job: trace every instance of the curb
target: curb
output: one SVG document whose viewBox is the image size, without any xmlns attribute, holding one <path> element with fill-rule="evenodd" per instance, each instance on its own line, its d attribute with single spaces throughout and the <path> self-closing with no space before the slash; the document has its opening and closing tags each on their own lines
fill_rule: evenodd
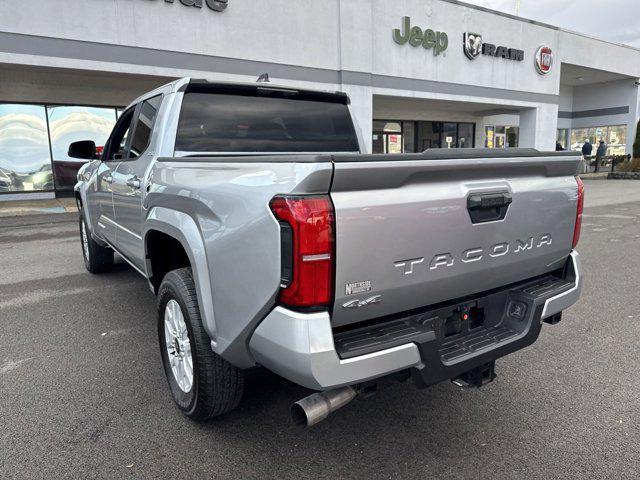
<svg viewBox="0 0 640 480">
<path fill-rule="evenodd" d="M 608 174 L 608 179 L 618 180 L 622 179 L 631 180 L 640 180 L 640 172 L 613 172 Z"/>
</svg>

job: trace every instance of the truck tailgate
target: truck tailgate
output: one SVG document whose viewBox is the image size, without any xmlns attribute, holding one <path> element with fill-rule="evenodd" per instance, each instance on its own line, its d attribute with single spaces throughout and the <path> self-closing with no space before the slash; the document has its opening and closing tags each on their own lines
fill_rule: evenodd
<svg viewBox="0 0 640 480">
<path fill-rule="evenodd" d="M 577 184 L 575 176 L 581 158 L 572 153 L 502 152 L 452 150 L 403 155 L 336 156 L 331 195 L 335 208 L 336 228 L 336 284 L 332 322 L 335 327 L 405 311 L 486 291 L 562 268 L 571 250 L 577 205 Z"/>
</svg>

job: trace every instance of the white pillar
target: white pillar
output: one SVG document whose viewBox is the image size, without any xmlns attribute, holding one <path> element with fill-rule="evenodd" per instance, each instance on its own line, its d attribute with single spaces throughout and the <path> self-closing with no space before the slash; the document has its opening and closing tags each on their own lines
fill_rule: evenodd
<svg viewBox="0 0 640 480">
<path fill-rule="evenodd" d="M 635 140 L 637 125 L 640 114 L 640 87 L 635 86 L 632 92 L 629 104 L 629 111 L 627 127 L 627 132 L 626 153 L 631 154 L 633 153 L 633 144 Z"/>
<path fill-rule="evenodd" d="M 550 104 L 540 104 L 539 106 L 532 108 L 520 110 L 519 135 L 519 146 L 527 148 L 535 148 L 542 151 L 551 151 L 555 150 L 555 146 L 558 116 L 558 105 Z"/>
<path fill-rule="evenodd" d="M 372 90 L 370 87 L 356 86 L 343 84 L 341 89 L 349 95 L 351 103 L 351 112 L 360 131 L 358 133 L 362 135 L 362 139 L 367 153 L 372 153 L 372 132 L 373 110 L 373 103 Z"/>
</svg>

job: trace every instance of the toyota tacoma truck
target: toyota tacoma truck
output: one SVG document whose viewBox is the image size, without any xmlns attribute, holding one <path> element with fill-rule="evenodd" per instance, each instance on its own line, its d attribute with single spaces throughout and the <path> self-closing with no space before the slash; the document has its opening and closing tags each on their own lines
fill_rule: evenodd
<svg viewBox="0 0 640 480">
<path fill-rule="evenodd" d="M 79 170 L 75 193 L 80 213 L 79 228 L 85 267 L 94 274 L 111 268 L 115 252 L 144 277 L 157 298 L 157 321 L 161 357 L 171 393 L 178 407 L 189 417 L 201 421 L 234 409 L 242 397 L 245 371 L 258 365 L 316 392 L 291 406 L 294 419 L 311 426 L 361 393 L 371 391 L 383 379 L 413 380 L 420 388 L 450 379 L 459 386 L 478 387 L 495 379 L 495 360 L 534 343 L 544 323 L 557 324 L 563 311 L 578 299 L 581 288 L 580 258 L 575 249 L 580 233 L 584 188 L 577 174 L 581 157 L 571 152 L 541 152 L 530 149 L 443 149 L 396 155 L 366 154 L 346 94 L 275 86 L 271 83 L 231 84 L 185 78 L 141 96 L 122 113 L 98 160 L 93 141 L 74 142 L 69 148 L 70 156 L 90 160 Z"/>
</svg>

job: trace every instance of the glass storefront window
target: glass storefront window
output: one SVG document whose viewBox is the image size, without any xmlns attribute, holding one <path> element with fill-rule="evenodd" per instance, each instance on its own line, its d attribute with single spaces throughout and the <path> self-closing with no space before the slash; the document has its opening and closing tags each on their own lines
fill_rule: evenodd
<svg viewBox="0 0 640 480">
<path fill-rule="evenodd" d="M 410 122 L 403 122 L 402 125 L 403 130 L 404 152 L 407 153 L 411 153 L 416 152 L 415 145 L 415 122 L 408 121 Z"/>
<path fill-rule="evenodd" d="M 567 142 L 569 130 L 567 129 L 558 129 L 557 132 L 556 142 L 561 145 L 563 149 L 567 149 Z"/>
<path fill-rule="evenodd" d="M 627 125 L 619 125 L 617 126 L 611 126 L 609 127 L 607 136 L 605 140 L 608 146 L 607 153 L 609 155 L 622 155 L 626 154 L 627 132 Z"/>
<path fill-rule="evenodd" d="M 454 148 L 457 144 L 457 123 L 443 123 L 442 131 L 442 135 L 441 146 L 444 148 Z"/>
<path fill-rule="evenodd" d="M 519 139 L 519 127 L 506 127 L 505 132 L 506 130 L 506 135 L 507 147 L 512 148 L 517 148 Z"/>
<path fill-rule="evenodd" d="M 475 123 L 418 121 L 401 121 L 403 122 L 373 120 L 373 153 L 402 153 L 421 152 L 428 149 L 441 148 L 473 148 L 475 144 Z"/>
<path fill-rule="evenodd" d="M 116 121 L 116 112 L 114 108 L 85 107 L 73 106 L 48 106 L 47 110 L 56 184 L 56 189 L 71 189 L 76 182 L 76 173 L 78 169 L 86 160 L 75 159 L 68 156 L 68 148 L 71 143 L 82 140 L 93 140 L 100 151 L 107 140 Z"/>
<path fill-rule="evenodd" d="M 571 137 L 570 144 L 571 150 L 581 151 L 583 144 L 588 140 L 592 145 L 595 144 L 594 129 L 582 128 L 578 129 L 571 129 Z"/>
<path fill-rule="evenodd" d="M 45 110 L 44 106 L 12 104 L 0 104 L 0 192 L 42 191 L 53 190 L 54 186 L 51 168 L 51 163 Z"/>
<path fill-rule="evenodd" d="M 404 135 L 403 130 L 403 124 L 405 125 L 409 122 L 379 121 L 373 121 L 373 136 L 372 149 L 373 153 L 403 153 L 403 139 Z"/>
<path fill-rule="evenodd" d="M 490 126 L 485 126 L 485 148 L 513 148 L 518 147 L 519 141 L 519 127 L 513 126 Z"/>
<path fill-rule="evenodd" d="M 458 130 L 457 147 L 462 148 L 472 148 L 474 144 L 474 124 L 468 123 L 459 123 L 458 126 Z"/>
<path fill-rule="evenodd" d="M 421 122 L 417 122 L 417 145 L 418 151 L 422 151 L 433 148 L 440 148 L 440 141 L 442 126 L 441 122 L 419 121 Z"/>
<path fill-rule="evenodd" d="M 594 155 L 600 140 L 604 140 L 607 146 L 607 155 L 623 155 L 626 153 L 627 129 L 627 125 L 618 125 L 614 126 L 606 126 L 572 129 L 570 137 L 570 144 L 571 150 L 580 151 L 587 138 L 593 146 L 593 155 Z"/>
<path fill-rule="evenodd" d="M 488 148 L 494 148 L 495 143 L 494 142 L 495 128 L 492 126 L 486 126 L 485 129 L 485 147 Z"/>
</svg>

